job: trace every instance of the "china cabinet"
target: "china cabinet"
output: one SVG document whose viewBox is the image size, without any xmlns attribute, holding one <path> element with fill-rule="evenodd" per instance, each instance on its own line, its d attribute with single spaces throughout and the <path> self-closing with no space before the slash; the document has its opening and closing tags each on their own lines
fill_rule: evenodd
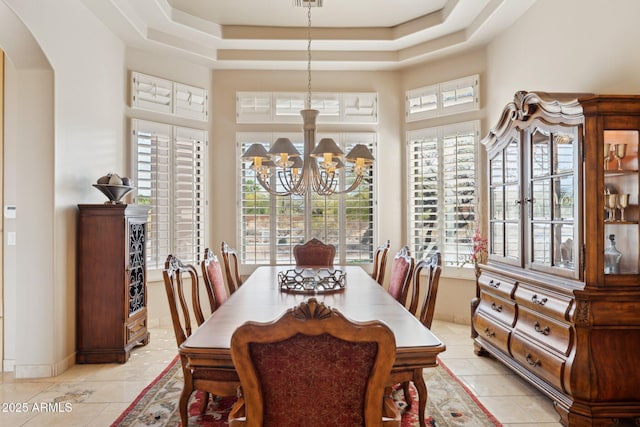
<svg viewBox="0 0 640 427">
<path fill-rule="evenodd" d="M 146 345 L 149 341 L 149 333 L 147 329 L 146 256 L 145 248 L 148 207 L 123 204 L 79 205 L 77 260 L 77 318 L 76 332 L 77 350 L 76 357 L 77 363 L 105 363 L 114 362 L 123 363 L 128 360 L 131 349 L 140 344 Z"/>
<path fill-rule="evenodd" d="M 638 147 L 640 130 L 640 96 L 518 92 L 504 109 L 498 123 L 482 141 L 487 151 L 488 167 L 487 194 L 489 198 L 488 227 L 489 254 L 487 263 L 480 265 L 472 317 L 475 354 L 491 354 L 552 399 L 563 425 L 572 426 L 611 426 L 626 418 L 640 426 L 640 292 Z"/>
</svg>

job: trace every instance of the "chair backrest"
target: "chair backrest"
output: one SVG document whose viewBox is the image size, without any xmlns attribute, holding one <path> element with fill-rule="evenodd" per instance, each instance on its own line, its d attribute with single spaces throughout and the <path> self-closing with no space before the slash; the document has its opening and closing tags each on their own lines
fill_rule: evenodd
<svg viewBox="0 0 640 427">
<path fill-rule="evenodd" d="M 192 332 L 196 328 L 192 328 L 192 317 L 196 319 L 197 326 L 201 325 L 205 320 L 200 302 L 198 273 L 195 267 L 190 264 L 185 265 L 175 256 L 169 255 L 165 263 L 165 268 L 163 271 L 163 276 L 176 339 L 178 346 L 180 346 Z M 188 298 L 186 291 L 190 286 L 191 298 Z M 210 302 L 213 297 L 209 294 Z"/>
<path fill-rule="evenodd" d="M 435 305 L 441 271 L 441 256 L 440 252 L 436 252 L 429 258 L 421 260 L 416 264 L 413 276 L 413 292 L 411 305 L 409 311 L 417 317 L 425 327 L 431 328 L 435 309 Z M 419 313 L 418 310 L 418 303 L 422 289 L 421 283 L 424 283 L 424 294 Z M 423 275 L 423 270 L 427 271 Z"/>
<path fill-rule="evenodd" d="M 303 244 L 294 245 L 293 252 L 297 267 L 332 267 L 334 259 L 336 253 L 336 249 L 334 245 L 324 243 L 316 238 L 314 238 Z"/>
<path fill-rule="evenodd" d="M 386 264 L 388 252 L 390 247 L 390 240 L 387 240 L 385 243 L 377 247 L 374 256 L 374 264 L 372 272 L 372 278 L 377 281 L 381 285 L 383 285 L 386 268 Z"/>
<path fill-rule="evenodd" d="M 221 267 L 217 257 L 210 248 L 205 248 L 204 257 L 201 263 L 201 268 L 204 282 L 213 297 L 211 301 L 212 312 L 216 310 L 216 309 L 227 301 L 227 293 Z"/>
<path fill-rule="evenodd" d="M 395 339 L 392 331 L 382 321 L 351 322 L 339 312 L 312 298 L 285 312 L 278 320 L 268 323 L 247 322 L 235 331 L 231 340 L 232 357 L 241 382 L 246 409 L 246 426 L 287 427 L 333 425 L 338 426 L 382 426 L 384 388 L 388 385 L 390 372 L 395 358 Z"/>
<path fill-rule="evenodd" d="M 413 257 L 410 253 L 409 247 L 405 245 L 394 257 L 392 264 L 391 275 L 388 289 L 388 293 L 402 305 L 406 304 L 409 289 L 413 272 L 415 261 Z"/>
<path fill-rule="evenodd" d="M 229 293 L 232 294 L 241 286 L 243 282 L 239 273 L 239 259 L 237 251 L 229 246 L 224 240 L 221 244 L 221 252 L 224 264 L 227 283 L 229 289 Z"/>
</svg>

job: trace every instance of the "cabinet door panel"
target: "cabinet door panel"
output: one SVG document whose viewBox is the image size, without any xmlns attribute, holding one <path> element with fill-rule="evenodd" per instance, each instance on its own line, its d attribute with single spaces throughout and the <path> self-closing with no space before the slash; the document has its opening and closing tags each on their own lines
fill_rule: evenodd
<svg viewBox="0 0 640 427">
<path fill-rule="evenodd" d="M 639 203 L 638 196 L 639 191 L 638 160 L 639 130 L 604 130 L 604 137 L 604 196 L 603 200 L 604 220 L 604 230 L 603 237 L 605 256 L 605 265 L 603 269 L 605 274 L 637 274 L 640 270 L 639 246 L 638 207 Z M 618 251 L 621 256 L 616 258 L 607 255 L 612 252 Z"/>
</svg>

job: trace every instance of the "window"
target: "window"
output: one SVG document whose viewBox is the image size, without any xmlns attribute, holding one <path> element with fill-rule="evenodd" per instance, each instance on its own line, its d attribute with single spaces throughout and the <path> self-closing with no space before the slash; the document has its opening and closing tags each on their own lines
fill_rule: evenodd
<svg viewBox="0 0 640 427">
<path fill-rule="evenodd" d="M 479 122 L 475 121 L 450 126 L 424 129 L 408 133 L 407 142 L 408 188 L 409 207 L 408 230 L 409 240 L 412 252 L 418 258 L 429 256 L 436 251 L 440 251 L 443 257 L 443 267 L 471 266 L 468 262 L 473 250 L 472 238 L 476 225 L 477 206 L 476 169 L 476 147 L 478 142 Z"/>
<path fill-rule="evenodd" d="M 207 135 L 206 131 L 134 119 L 132 123 L 133 137 L 133 150 L 134 184 L 137 188 L 136 203 L 152 207 L 148 224 L 147 263 L 149 269 L 163 269 L 167 254 L 174 254 L 184 262 L 194 262 L 199 260 L 204 249 L 205 199 L 205 168 L 204 164 Z"/>
<path fill-rule="evenodd" d="M 254 171 L 245 162 L 239 161 L 239 228 L 240 255 L 243 264 L 294 264 L 292 246 L 306 241 L 305 236 L 316 237 L 326 243 L 335 244 L 337 251 L 335 263 L 339 264 L 372 262 L 373 252 L 374 202 L 373 167 L 358 188 L 350 193 L 341 195 L 321 196 L 310 194 L 303 196 L 272 196 L 257 183 Z M 299 150 L 303 151 L 303 133 L 237 133 L 238 159 L 248 146 L 255 142 L 263 143 L 268 150 L 271 143 L 278 137 L 289 137 Z M 316 134 L 316 140 L 331 136 L 346 153 L 357 143 L 365 143 L 375 153 L 376 133 Z M 350 184 L 349 175 L 346 181 L 339 184 L 343 187 Z"/>
<path fill-rule="evenodd" d="M 406 100 L 405 113 L 407 122 L 471 111 L 479 110 L 479 76 L 472 76 L 417 89 L 406 92 Z"/>
<path fill-rule="evenodd" d="M 208 117 L 208 90 L 175 82 L 168 80 L 135 72 L 131 72 L 131 106 L 135 108 L 178 116 L 197 120 L 206 121 Z"/>
<path fill-rule="evenodd" d="M 306 93 L 298 92 L 293 93 L 251 92 L 236 92 L 236 123 L 301 123 L 300 112 L 305 107 Z M 378 122 L 377 111 L 377 93 L 313 93 L 311 101 L 311 108 L 320 111 L 316 123 L 374 123 Z"/>
</svg>

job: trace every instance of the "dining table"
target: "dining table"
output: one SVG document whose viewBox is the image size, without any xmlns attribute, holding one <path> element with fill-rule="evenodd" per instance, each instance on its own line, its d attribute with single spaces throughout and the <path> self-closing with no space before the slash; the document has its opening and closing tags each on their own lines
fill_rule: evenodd
<svg viewBox="0 0 640 427">
<path fill-rule="evenodd" d="M 232 334 L 239 326 L 248 321 L 267 322 L 278 319 L 285 311 L 312 297 L 332 308 L 339 310 L 344 316 L 353 321 L 365 321 L 378 320 L 383 322 L 394 332 L 396 344 L 396 355 L 390 378 L 394 379 L 394 372 L 405 372 L 409 370 L 434 367 L 438 365 L 437 356 L 446 349 L 445 344 L 404 307 L 398 302 L 359 265 L 333 266 L 331 270 L 343 274 L 343 288 L 326 292 L 303 292 L 281 288 L 278 274 L 294 270 L 294 266 L 259 266 L 236 291 L 199 327 L 180 345 L 179 352 L 187 361 L 187 367 L 193 369 L 209 369 L 235 371 L 232 359 L 230 346 Z M 424 427 L 424 413 L 419 422 Z"/>
</svg>

